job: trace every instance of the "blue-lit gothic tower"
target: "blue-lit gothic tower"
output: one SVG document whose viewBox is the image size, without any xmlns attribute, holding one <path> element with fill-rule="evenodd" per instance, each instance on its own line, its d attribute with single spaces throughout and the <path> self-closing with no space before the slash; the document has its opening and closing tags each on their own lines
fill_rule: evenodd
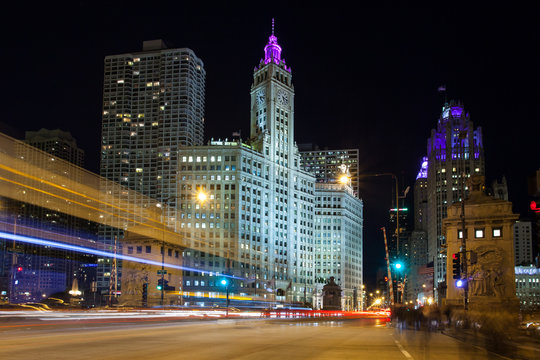
<svg viewBox="0 0 540 360">
<path fill-rule="evenodd" d="M 460 102 L 451 101 L 443 106 L 442 113 L 437 123 L 437 128 L 432 130 L 427 143 L 427 150 L 428 164 L 427 168 L 428 248 L 428 261 L 434 260 L 434 287 L 438 288 L 440 283 L 444 282 L 446 277 L 446 263 L 445 238 L 442 232 L 442 220 L 447 217 L 447 208 L 454 203 L 460 201 L 463 196 L 462 191 L 462 181 L 465 181 L 465 197 L 468 191 L 467 180 L 471 175 L 485 175 L 482 134 L 480 126 L 475 129 L 473 123 Z"/>
</svg>

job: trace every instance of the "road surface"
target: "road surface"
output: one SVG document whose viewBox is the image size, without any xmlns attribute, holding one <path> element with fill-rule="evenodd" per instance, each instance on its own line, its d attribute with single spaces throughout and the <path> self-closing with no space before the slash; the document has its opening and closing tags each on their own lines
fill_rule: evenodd
<svg viewBox="0 0 540 360">
<path fill-rule="evenodd" d="M 464 343 L 442 334 L 408 330 L 401 331 L 389 326 L 382 320 L 359 319 L 339 321 L 302 321 L 224 320 L 185 322 L 150 322 L 87 323 L 67 322 L 63 324 L 36 324 L 32 323 L 15 325 L 0 322 L 0 359 L 97 359 L 101 360 L 110 359 L 255 359 L 259 360 L 328 359 L 422 360 L 427 359 L 496 359 L 500 357 L 484 350 Z"/>
</svg>

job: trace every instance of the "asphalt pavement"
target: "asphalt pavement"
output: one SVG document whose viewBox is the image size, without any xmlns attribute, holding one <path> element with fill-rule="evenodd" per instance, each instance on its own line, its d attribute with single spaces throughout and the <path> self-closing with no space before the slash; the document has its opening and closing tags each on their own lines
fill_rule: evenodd
<svg viewBox="0 0 540 360">
<path fill-rule="evenodd" d="M 127 359 L 131 360 L 144 359 L 291 359 L 404 359 L 408 360 L 433 359 L 496 359 L 500 357 L 483 349 L 437 332 L 432 333 L 423 331 L 401 330 L 388 326 L 384 320 L 369 319 L 335 321 L 263 320 L 223 320 L 180 322 L 150 322 L 83 323 L 71 322 L 36 326 L 30 323 L 9 327 L 4 326 L 0 334 L 0 359 Z"/>
</svg>

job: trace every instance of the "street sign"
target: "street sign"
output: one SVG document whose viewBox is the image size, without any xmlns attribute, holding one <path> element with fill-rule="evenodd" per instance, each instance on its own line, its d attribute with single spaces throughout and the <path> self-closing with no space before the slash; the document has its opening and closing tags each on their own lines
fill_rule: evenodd
<svg viewBox="0 0 540 360">
<path fill-rule="evenodd" d="M 167 270 L 157 270 L 157 273 L 158 275 L 167 274 Z"/>
</svg>

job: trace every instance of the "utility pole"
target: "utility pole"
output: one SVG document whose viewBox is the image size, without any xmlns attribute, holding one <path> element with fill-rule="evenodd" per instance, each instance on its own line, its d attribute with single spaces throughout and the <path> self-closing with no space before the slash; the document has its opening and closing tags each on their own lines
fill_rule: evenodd
<svg viewBox="0 0 540 360">
<path fill-rule="evenodd" d="M 467 135 L 463 130 L 459 135 L 461 150 L 460 154 L 461 160 L 461 216 L 461 230 L 462 234 L 460 254 L 460 259 L 461 273 L 465 276 L 464 293 L 464 310 L 468 310 L 468 282 L 467 263 L 466 234 L 465 211 L 465 179 L 466 175 L 465 166 L 465 148 L 463 145 L 464 140 Z"/>
<path fill-rule="evenodd" d="M 114 252 L 112 267 L 111 274 L 109 280 L 109 306 L 112 306 L 113 302 L 113 280 L 114 282 L 114 294 L 116 297 L 117 291 L 117 282 L 118 284 L 117 277 L 117 236 L 114 236 L 114 247 L 113 254 Z"/>
</svg>

